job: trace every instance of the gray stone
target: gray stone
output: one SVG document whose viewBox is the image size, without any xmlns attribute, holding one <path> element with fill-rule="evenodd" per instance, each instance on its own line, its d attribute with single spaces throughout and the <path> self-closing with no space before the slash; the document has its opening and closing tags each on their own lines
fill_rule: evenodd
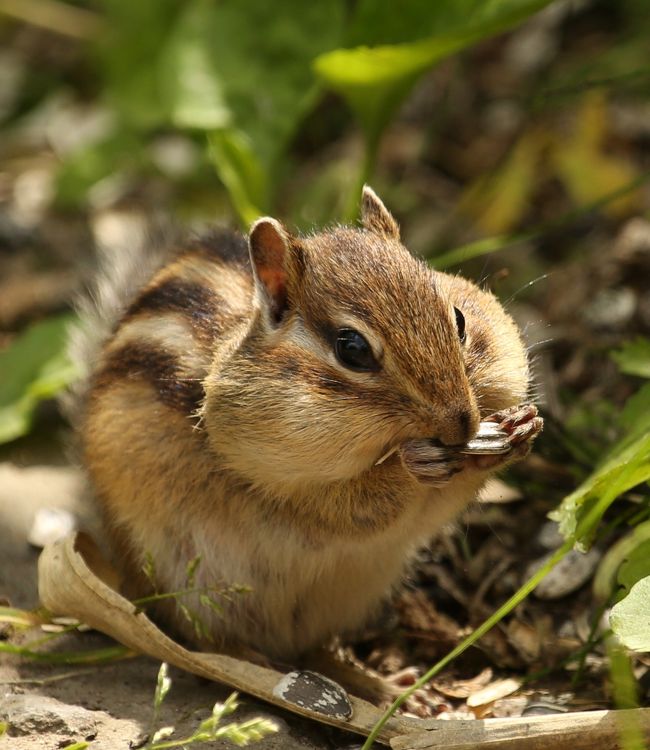
<svg viewBox="0 0 650 750">
<path fill-rule="evenodd" d="M 602 555 L 595 547 L 584 554 L 575 550 L 569 551 L 565 557 L 547 574 L 534 591 L 534 595 L 539 599 L 552 600 L 561 598 L 575 591 L 588 581 L 591 577 Z M 555 553 L 550 551 L 547 555 L 531 563 L 528 567 L 525 574 L 526 579 L 539 570 Z"/>
<path fill-rule="evenodd" d="M 0 720 L 8 722 L 8 736 L 15 736 L 37 734 L 54 734 L 63 735 L 80 740 L 95 737 L 97 730 L 96 722 L 93 712 L 79 706 L 66 704 L 49 697 L 25 694 L 5 694 L 0 700 Z"/>
</svg>

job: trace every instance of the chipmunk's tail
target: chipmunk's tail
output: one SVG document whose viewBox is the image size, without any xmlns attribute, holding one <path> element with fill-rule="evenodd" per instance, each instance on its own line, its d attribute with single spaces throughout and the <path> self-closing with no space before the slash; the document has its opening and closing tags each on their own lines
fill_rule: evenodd
<svg viewBox="0 0 650 750">
<path fill-rule="evenodd" d="M 73 426 L 77 426 L 83 413 L 90 378 L 98 362 L 102 346 L 111 336 L 118 322 L 139 290 L 167 260 L 178 237 L 178 232 L 170 226 L 159 223 L 146 224 L 138 217 L 118 215 L 106 219 L 107 224 L 99 229 L 96 250 L 97 261 L 92 279 L 74 301 L 78 319 L 70 328 L 68 339 L 68 354 L 81 376 L 60 398 L 59 402 L 62 410 Z"/>
</svg>

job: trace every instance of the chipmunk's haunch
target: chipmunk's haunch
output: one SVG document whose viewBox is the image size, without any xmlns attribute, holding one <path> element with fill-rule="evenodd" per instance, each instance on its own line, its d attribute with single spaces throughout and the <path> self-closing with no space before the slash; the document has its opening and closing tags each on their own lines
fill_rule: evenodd
<svg viewBox="0 0 650 750">
<path fill-rule="evenodd" d="M 182 590 L 188 562 L 200 555 L 196 587 L 240 582 L 253 590 L 224 603 L 223 616 L 201 609 L 219 648 L 249 647 L 274 658 L 289 659 L 363 624 L 401 576 L 414 550 L 475 497 L 490 471 L 524 454 L 542 426 L 533 407 L 515 409 L 526 397 L 529 377 L 525 351 L 514 323 L 494 297 L 464 279 L 430 270 L 401 246 L 397 224 L 374 193 L 364 189 L 361 228 L 339 228 L 305 237 L 292 236 L 276 221 L 265 217 L 254 224 L 248 240 L 222 233 L 187 245 L 140 290 L 104 347 L 90 380 L 82 428 L 86 464 L 113 543 L 115 558 L 132 590 L 141 586 L 139 571 L 148 552 L 153 558 L 160 591 Z M 506 456 L 468 456 L 456 449 L 475 435 L 480 421 L 495 413 L 508 432 L 512 448 Z M 172 606 L 167 615 L 188 638 L 195 638 L 192 627 Z"/>
</svg>

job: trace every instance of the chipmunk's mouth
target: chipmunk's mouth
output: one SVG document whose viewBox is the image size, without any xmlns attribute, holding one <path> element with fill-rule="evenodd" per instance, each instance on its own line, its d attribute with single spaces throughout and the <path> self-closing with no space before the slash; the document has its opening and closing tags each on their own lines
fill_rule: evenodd
<svg viewBox="0 0 650 750">
<path fill-rule="evenodd" d="M 501 429 L 497 423 L 488 421 L 484 421 L 479 424 L 479 430 L 473 438 L 463 445 L 455 446 L 452 449 L 464 454 L 471 455 L 498 455 L 507 453 L 511 447 L 508 441 L 508 434 L 505 430 Z M 399 449 L 400 445 L 394 445 L 383 453 L 374 465 L 377 466 L 382 464 L 389 458 Z M 431 444 L 440 442 L 431 438 Z M 451 449 L 448 445 L 446 449 Z"/>
</svg>

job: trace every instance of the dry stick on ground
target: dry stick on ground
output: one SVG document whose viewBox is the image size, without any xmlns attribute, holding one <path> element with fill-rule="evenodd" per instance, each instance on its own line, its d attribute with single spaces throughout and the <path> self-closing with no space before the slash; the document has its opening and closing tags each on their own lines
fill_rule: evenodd
<svg viewBox="0 0 650 750">
<path fill-rule="evenodd" d="M 407 734 L 390 740 L 391 749 L 396 750 L 473 750 L 483 747 L 493 750 L 547 750 L 551 747 L 555 750 L 595 750 L 599 748 L 613 750 L 624 747 L 622 738 L 627 732 L 638 731 L 646 743 L 650 743 L 650 708 L 622 710 L 607 710 L 564 713 L 560 715 L 497 719 L 473 720 L 427 721 L 427 731 Z"/>
</svg>

